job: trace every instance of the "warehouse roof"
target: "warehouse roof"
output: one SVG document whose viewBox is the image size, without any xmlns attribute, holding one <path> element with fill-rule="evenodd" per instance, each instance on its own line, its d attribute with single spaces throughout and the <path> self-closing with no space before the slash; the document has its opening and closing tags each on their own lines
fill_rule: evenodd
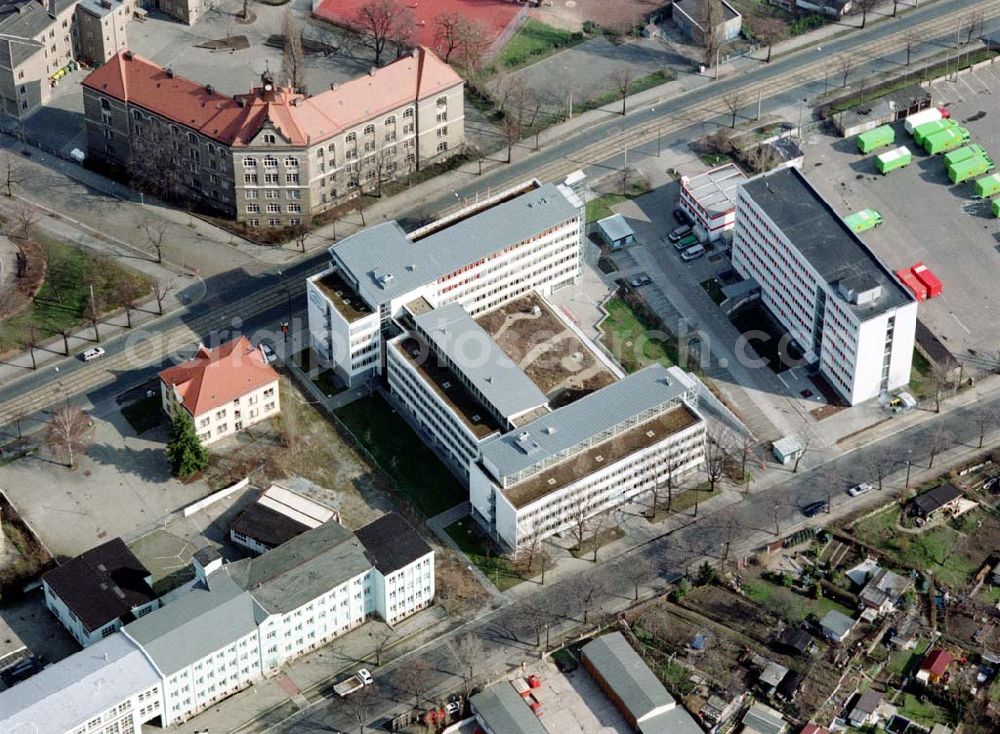
<svg viewBox="0 0 1000 734">
<path fill-rule="evenodd" d="M 841 217 L 796 168 L 781 168 L 752 179 L 742 186 L 742 190 L 777 226 L 824 281 L 836 292 L 842 281 L 849 284 L 862 283 L 865 288 L 879 286 L 882 292 L 873 301 L 862 305 L 844 300 L 844 305 L 866 319 L 913 301 L 913 297 L 871 249 L 843 222 Z"/>
<path fill-rule="evenodd" d="M 527 472 L 556 455 L 569 456 L 578 450 L 583 450 L 594 436 L 618 427 L 640 415 L 648 418 L 678 403 L 681 397 L 695 385 L 690 378 L 677 368 L 668 369 L 657 363 L 646 367 L 504 435 L 489 440 L 482 445 L 483 461 L 498 473 L 498 478 Z"/>
<path fill-rule="evenodd" d="M 744 730 L 758 734 L 780 734 L 786 730 L 786 724 L 780 712 L 764 704 L 757 702 L 748 710 L 743 719 Z"/>
<path fill-rule="evenodd" d="M 593 639 L 582 648 L 583 655 L 593 669 L 614 693 L 623 706 L 634 719 L 640 720 L 653 714 L 669 710 L 675 706 L 674 699 L 619 631 Z"/>
<path fill-rule="evenodd" d="M 251 633 L 258 625 L 252 596 L 232 582 L 225 572 L 226 568 L 209 575 L 208 586 L 196 586 L 175 600 L 125 626 L 122 630 L 144 649 L 165 677 L 182 669 Z"/>
<path fill-rule="evenodd" d="M 430 340 L 436 351 L 446 356 L 453 368 L 468 381 L 475 395 L 505 418 L 516 416 L 548 403 L 547 397 L 521 368 L 513 362 L 494 340 L 457 301 L 414 317 L 415 324 Z"/>
<path fill-rule="evenodd" d="M 46 668 L 40 672 L 0 693 L 0 731 L 7 733 L 44 734 L 63 734 L 124 700 L 159 683 L 159 674 L 134 643 L 121 634 L 114 634 Z"/>
<path fill-rule="evenodd" d="M 704 734 L 704 730 L 696 722 L 688 711 L 680 707 L 676 707 L 668 711 L 659 713 L 639 723 L 638 728 L 639 734 Z"/>
<path fill-rule="evenodd" d="M 360 541 L 347 529 L 335 522 L 329 522 L 316 528 L 308 530 L 258 557 L 242 559 L 225 567 L 235 584 L 248 591 L 268 613 L 282 613 L 295 609 L 371 569 L 372 565 Z"/>
<path fill-rule="evenodd" d="M 491 730 L 500 734 L 547 734 L 536 715 L 509 683 L 504 682 L 492 686 L 471 697 L 470 702 L 473 710 Z"/>
<path fill-rule="evenodd" d="M 372 559 L 377 570 L 385 576 L 405 567 L 432 552 L 431 548 L 402 516 L 394 512 L 389 512 L 356 531 L 356 536 Z"/>
<path fill-rule="evenodd" d="M 347 238 L 330 249 L 331 255 L 358 284 L 358 292 L 370 306 L 385 303 L 512 245 L 527 240 L 542 231 L 581 215 L 576 196 L 564 186 L 549 184 L 523 191 L 517 195 L 469 209 L 468 215 L 437 227 L 431 226 L 407 236 L 396 221 L 373 226 Z M 431 232 L 425 236 L 418 236 L 425 231 Z"/>
</svg>

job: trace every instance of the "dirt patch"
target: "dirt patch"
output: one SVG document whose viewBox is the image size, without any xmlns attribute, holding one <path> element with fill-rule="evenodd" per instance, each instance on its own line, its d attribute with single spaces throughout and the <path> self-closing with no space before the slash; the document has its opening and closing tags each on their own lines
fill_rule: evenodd
<svg viewBox="0 0 1000 734">
<path fill-rule="evenodd" d="M 585 21 L 590 21 L 605 28 L 616 30 L 623 30 L 642 25 L 645 19 L 660 10 L 664 4 L 658 0 L 616 0 L 612 2 L 605 0 L 553 0 L 552 6 L 545 6 L 532 10 L 532 16 L 550 25 L 575 31 L 581 29 Z"/>
</svg>

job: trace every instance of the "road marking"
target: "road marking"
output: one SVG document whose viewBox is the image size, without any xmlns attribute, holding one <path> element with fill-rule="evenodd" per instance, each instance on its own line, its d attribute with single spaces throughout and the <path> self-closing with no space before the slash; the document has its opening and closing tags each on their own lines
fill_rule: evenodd
<svg viewBox="0 0 1000 734">
<path fill-rule="evenodd" d="M 971 332 L 960 320 L 956 314 L 952 313 L 951 315 L 961 328 L 965 330 L 967 333 L 971 334 Z"/>
</svg>

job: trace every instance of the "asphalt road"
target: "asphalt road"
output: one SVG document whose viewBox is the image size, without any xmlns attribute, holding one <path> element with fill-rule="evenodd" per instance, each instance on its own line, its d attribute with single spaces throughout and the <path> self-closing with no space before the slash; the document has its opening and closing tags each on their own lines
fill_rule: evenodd
<svg viewBox="0 0 1000 734">
<path fill-rule="evenodd" d="M 409 707 L 414 695 L 396 685 L 395 675 L 408 659 L 419 657 L 431 663 L 433 670 L 429 688 L 438 694 L 461 689 L 463 682 L 448 646 L 459 634 L 472 634 L 484 644 L 476 669 L 487 679 L 536 656 L 536 627 L 550 621 L 553 636 L 583 624 L 584 598 L 593 590 L 588 623 L 619 611 L 631 604 L 637 578 L 645 596 L 663 592 L 672 582 L 706 559 L 722 559 L 726 542 L 731 542 L 732 557 L 810 524 L 819 526 L 860 507 L 882 504 L 903 485 L 907 461 L 913 462 L 914 474 L 927 467 L 931 446 L 944 430 L 965 447 L 976 447 L 980 436 L 975 411 L 1000 408 L 1000 395 L 971 407 L 956 409 L 853 451 L 813 471 L 789 475 L 787 480 L 706 516 L 691 518 L 692 523 L 577 575 L 536 589 L 527 599 L 516 600 L 374 672 L 378 699 L 371 711 L 370 725 L 376 726 Z M 358 723 L 350 700 L 321 701 L 273 729 L 277 732 L 357 731 Z M 846 495 L 847 486 L 873 478 L 865 468 L 873 456 L 888 459 L 897 467 L 883 490 L 854 500 Z M 832 513 L 808 521 L 799 511 L 808 503 L 832 498 Z M 987 437 L 987 447 L 1000 438 L 998 430 Z"/>
</svg>

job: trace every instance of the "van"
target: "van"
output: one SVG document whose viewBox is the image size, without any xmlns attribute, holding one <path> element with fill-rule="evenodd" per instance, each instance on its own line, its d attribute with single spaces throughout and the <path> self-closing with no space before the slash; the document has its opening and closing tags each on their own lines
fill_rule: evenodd
<svg viewBox="0 0 1000 734">
<path fill-rule="evenodd" d="M 689 234 L 678 241 L 674 243 L 674 247 L 679 253 L 695 245 L 698 244 L 698 238 L 693 234 Z"/>
<path fill-rule="evenodd" d="M 681 259 L 686 262 L 692 261 L 704 255 L 706 251 L 703 245 L 699 244 L 687 249 L 681 253 Z"/>
<path fill-rule="evenodd" d="M 81 353 L 81 357 L 84 362 L 89 362 L 99 358 L 105 354 L 105 350 L 101 347 L 93 347 Z"/>
<path fill-rule="evenodd" d="M 676 242 L 691 234 L 692 230 L 690 225 L 682 225 L 671 231 L 668 235 L 668 239 L 672 242 Z"/>
</svg>

